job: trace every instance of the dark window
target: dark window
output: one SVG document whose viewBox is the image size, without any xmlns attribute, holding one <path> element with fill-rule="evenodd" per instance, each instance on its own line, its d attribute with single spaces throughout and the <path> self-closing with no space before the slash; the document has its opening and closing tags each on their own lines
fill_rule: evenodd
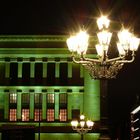
<svg viewBox="0 0 140 140">
<path fill-rule="evenodd" d="M 36 93 L 34 98 L 35 100 L 35 105 L 39 106 L 40 104 L 41 106 L 42 100 L 42 94 L 40 93 Z"/>
<path fill-rule="evenodd" d="M 12 85 L 16 85 L 17 83 L 18 75 L 17 70 L 18 72 L 18 64 L 16 63 L 10 63 L 10 84 Z"/>
<path fill-rule="evenodd" d="M 36 84 L 39 85 L 41 84 L 43 72 L 43 67 L 42 63 L 35 63 L 35 76 Z"/>
<path fill-rule="evenodd" d="M 48 63 L 47 66 L 47 84 L 52 85 L 56 84 L 55 83 L 55 63 Z"/>
<path fill-rule="evenodd" d="M 73 109 L 72 112 L 72 119 L 74 119 L 79 120 L 80 114 L 80 109 Z"/>
<path fill-rule="evenodd" d="M 17 63 L 10 63 L 10 76 L 13 80 L 13 78 L 17 78 L 18 74 L 17 75 L 18 65 Z"/>
<path fill-rule="evenodd" d="M 23 105 L 27 105 L 28 104 L 29 106 L 30 98 L 28 93 L 24 93 L 23 95 L 22 93 L 22 103 Z"/>
<path fill-rule="evenodd" d="M 75 85 L 82 85 L 83 83 L 83 82 L 80 77 L 80 65 L 73 64 L 72 67 L 72 84 Z"/>
<path fill-rule="evenodd" d="M 67 104 L 67 94 L 66 93 L 62 93 L 60 94 L 59 95 L 60 103 L 65 104 Z"/>
<path fill-rule="evenodd" d="M 62 93 L 60 94 L 59 95 L 59 100 L 60 108 L 65 108 L 66 110 L 67 106 L 67 94 L 66 93 Z"/>
<path fill-rule="evenodd" d="M 67 63 L 60 63 L 60 80 L 62 84 L 66 85 L 67 84 L 68 72 L 68 67 Z"/>
<path fill-rule="evenodd" d="M 3 84 L 3 81 L 5 77 L 5 64 L 4 63 L 0 63 L 0 75 L 1 73 L 0 79 L 0 83 Z"/>
<path fill-rule="evenodd" d="M 30 63 L 23 63 L 22 68 L 22 75 L 23 81 L 23 85 L 29 85 L 30 81 Z"/>
<path fill-rule="evenodd" d="M 80 65 L 73 64 L 72 67 L 72 74 L 73 78 L 77 77 L 76 78 L 78 77 L 79 79 L 80 75 Z"/>
</svg>

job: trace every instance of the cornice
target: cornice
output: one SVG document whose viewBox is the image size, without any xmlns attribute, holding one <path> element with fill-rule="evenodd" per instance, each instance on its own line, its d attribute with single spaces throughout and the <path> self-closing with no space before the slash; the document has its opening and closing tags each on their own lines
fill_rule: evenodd
<svg viewBox="0 0 140 140">
<path fill-rule="evenodd" d="M 65 42 L 68 37 L 69 36 L 61 35 L 0 35 L 0 43 L 3 42 Z"/>
<path fill-rule="evenodd" d="M 5 42 L 66 42 L 66 41 L 69 36 L 67 35 L 0 35 L 0 43 Z M 90 36 L 90 40 L 91 42 L 93 41 L 97 41 L 97 38 L 94 36 Z"/>
<path fill-rule="evenodd" d="M 66 41 L 69 36 L 65 35 L 0 35 L 0 54 L 1 54 L 0 58 L 10 57 L 11 58 L 16 58 L 21 57 L 28 58 L 32 57 L 39 58 L 47 57 L 50 58 L 54 57 L 54 55 L 61 58 L 64 57 L 70 57 L 71 55 L 67 48 Z M 93 47 L 96 41 L 96 38 L 93 36 L 90 37 L 89 47 L 89 51 L 95 51 L 95 48 Z"/>
</svg>

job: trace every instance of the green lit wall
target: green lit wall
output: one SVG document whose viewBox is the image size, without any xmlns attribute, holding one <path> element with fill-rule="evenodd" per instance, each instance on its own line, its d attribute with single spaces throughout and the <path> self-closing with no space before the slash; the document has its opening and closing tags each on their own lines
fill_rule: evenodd
<svg viewBox="0 0 140 140">
<path fill-rule="evenodd" d="M 52 134 L 48 134 L 44 133 L 46 134 L 41 134 L 40 138 L 41 136 L 41 140 L 47 140 L 45 139 L 51 140 L 55 140 L 53 139 L 58 140 L 80 140 L 81 139 L 79 134 L 67 133 L 59 134 L 61 133 L 57 134 L 59 133 Z M 84 139 L 87 140 L 98 140 L 99 138 L 99 134 L 93 133 L 95 134 L 88 134 L 84 135 Z M 35 135 L 35 140 L 38 140 L 38 134 Z"/>
<path fill-rule="evenodd" d="M 91 79 L 91 78 L 88 72 L 85 69 L 84 80 L 84 88 L 85 88 L 84 92 L 85 90 L 84 95 L 84 112 L 87 117 L 95 121 L 99 121 L 100 119 L 100 84 L 99 80 L 97 80 Z"/>
</svg>

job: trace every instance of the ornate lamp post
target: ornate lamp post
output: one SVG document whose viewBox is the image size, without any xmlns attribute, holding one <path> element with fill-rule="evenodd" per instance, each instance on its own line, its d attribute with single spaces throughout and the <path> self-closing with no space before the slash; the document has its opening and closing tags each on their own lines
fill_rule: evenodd
<svg viewBox="0 0 140 140">
<path fill-rule="evenodd" d="M 112 36 L 114 37 L 115 34 L 116 37 L 116 32 L 115 32 L 113 36 L 113 33 L 109 32 L 109 28 L 110 20 L 105 16 L 101 16 L 97 21 L 99 32 L 97 32 L 98 43 L 95 46 L 97 54 L 98 55 L 94 58 L 88 57 L 86 55 L 88 49 L 89 35 L 83 30 L 67 39 L 67 44 L 68 48 L 72 53 L 72 58 L 75 63 L 82 64 L 89 72 L 92 78 L 97 79 L 104 78 L 106 79 L 115 78 L 118 72 L 123 66 L 126 63 L 130 63 L 134 61 L 135 55 L 135 51 L 137 51 L 140 41 L 140 39 L 136 37 L 135 36 L 134 34 L 130 33 L 128 29 L 123 28 L 118 32 L 117 37 L 116 45 L 118 49 L 118 56 L 112 58 L 109 54 L 108 51 L 110 47 L 115 47 L 111 45 L 113 44 L 111 41 Z M 116 39 L 113 39 L 113 43 L 114 41 Z"/>
<path fill-rule="evenodd" d="M 92 130 L 94 123 L 93 121 L 89 120 L 85 120 L 85 116 L 83 115 L 80 116 L 80 121 L 76 120 L 71 121 L 72 129 L 77 131 L 81 136 L 81 140 L 83 140 L 83 135 L 89 131 L 90 130 Z"/>
</svg>

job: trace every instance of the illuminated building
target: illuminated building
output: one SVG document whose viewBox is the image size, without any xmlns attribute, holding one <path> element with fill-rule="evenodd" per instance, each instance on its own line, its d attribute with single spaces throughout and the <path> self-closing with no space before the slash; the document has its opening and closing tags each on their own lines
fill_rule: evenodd
<svg viewBox="0 0 140 140">
<path fill-rule="evenodd" d="M 106 94 L 105 85 L 99 80 L 93 80 L 88 73 L 80 66 L 73 63 L 70 57 L 70 54 L 66 46 L 66 36 L 0 36 L 0 75 L 0 122 L 1 138 L 6 139 L 23 139 L 28 138 L 37 140 L 39 139 L 43 140 L 47 139 L 52 140 L 58 139 L 65 140 L 71 139 L 76 140 L 80 139 L 80 136 L 72 130 L 70 123 L 71 119 L 78 118 L 81 113 L 85 114 L 87 118 L 93 120 L 95 123 L 93 130 L 84 136 L 88 140 L 93 140 L 104 139 L 103 133 L 108 135 L 108 127 L 103 125 L 107 119 L 106 110 Z M 105 90 L 101 90 L 103 86 Z"/>
</svg>

